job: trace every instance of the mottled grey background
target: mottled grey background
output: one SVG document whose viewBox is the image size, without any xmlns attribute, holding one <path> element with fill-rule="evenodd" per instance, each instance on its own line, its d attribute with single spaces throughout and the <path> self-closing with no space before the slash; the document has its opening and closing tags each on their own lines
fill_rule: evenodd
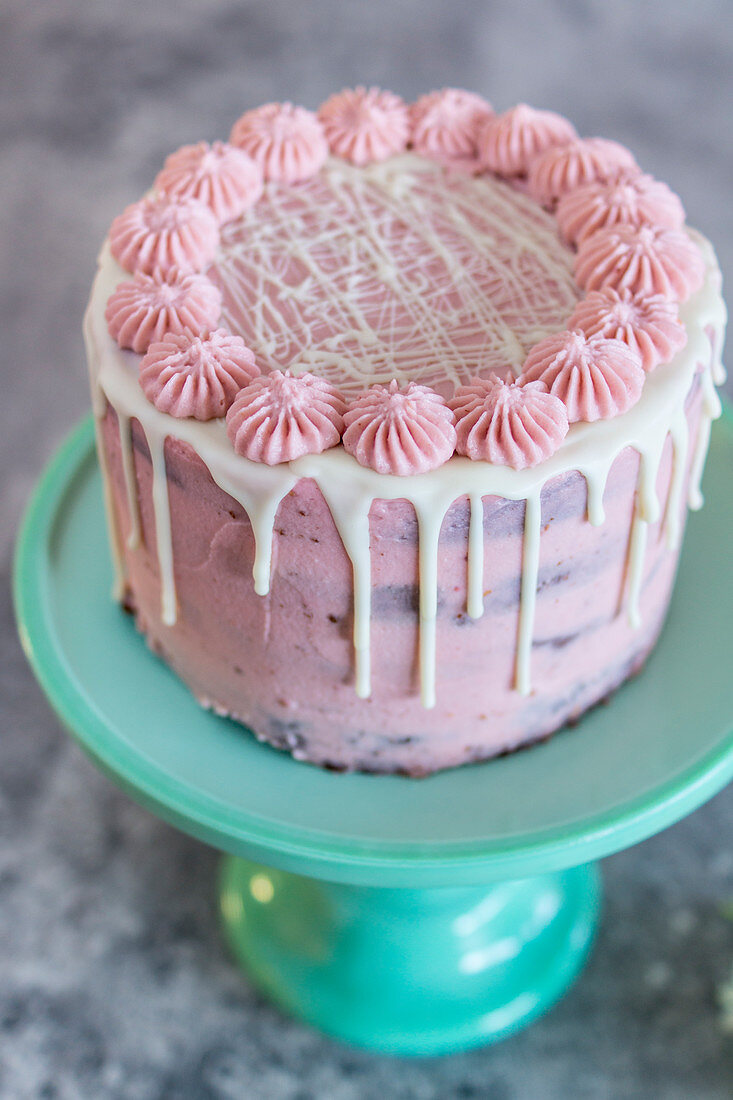
<svg viewBox="0 0 733 1100">
<path fill-rule="evenodd" d="M 723 909 L 733 896 L 733 793 L 728 792 L 660 837 L 606 862 L 606 914 L 594 958 L 570 995 L 544 1020 L 500 1047 L 433 1062 L 398 1061 L 348 1050 L 281 1016 L 260 998 L 230 962 L 219 937 L 214 902 L 216 854 L 155 820 L 102 779 L 57 725 L 16 643 L 8 592 L 11 547 L 19 515 L 45 460 L 88 405 L 79 325 L 98 245 L 111 218 L 148 185 L 167 151 L 186 141 L 224 136 L 244 107 L 287 96 L 312 107 L 344 83 L 377 82 L 409 97 L 446 83 L 472 87 L 502 109 L 521 99 L 568 113 L 582 131 L 628 142 L 643 166 L 680 190 L 691 221 L 715 241 L 727 276 L 733 270 L 733 131 L 733 6 L 725 0 L 638 2 L 423 0 L 219 2 L 212 0 L 4 0 L 0 6 L 0 474 L 1 604 L 0 864 L 0 1095 L 7 1098 L 326 1100 L 646 1098 L 717 1100 L 733 1095 L 733 1020 L 726 1023 L 716 992 L 733 967 L 733 925 Z"/>
</svg>

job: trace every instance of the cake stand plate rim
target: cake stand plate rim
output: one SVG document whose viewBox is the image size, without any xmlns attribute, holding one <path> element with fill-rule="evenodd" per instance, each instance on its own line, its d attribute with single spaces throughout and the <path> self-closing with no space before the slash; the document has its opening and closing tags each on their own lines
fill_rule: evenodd
<svg viewBox="0 0 733 1100">
<path fill-rule="evenodd" d="M 628 847 L 674 823 L 720 791 L 733 776 L 733 731 L 730 727 L 712 750 L 693 760 L 685 771 L 624 806 L 560 828 L 526 835 L 513 835 L 498 843 L 496 839 L 423 843 L 375 838 L 357 839 L 305 828 L 291 829 L 262 815 L 228 810 L 204 792 L 161 771 L 149 758 L 117 740 L 103 713 L 93 705 L 75 675 L 54 628 L 51 606 L 53 542 L 60 509 L 76 482 L 92 465 L 94 422 L 90 415 L 70 434 L 48 464 L 29 502 L 16 543 L 13 584 L 16 613 L 21 641 L 38 681 L 61 720 L 96 763 L 134 798 L 172 824 L 225 851 L 303 873 L 353 883 L 396 885 L 442 885 L 516 878 L 577 865 Z M 430 782 L 370 775 L 370 784 L 413 783 Z M 725 405 L 722 430 L 733 440 L 733 410 Z M 316 769 L 295 762 L 304 785 Z M 271 748 L 257 745 L 257 751 L 272 753 Z M 576 742 L 582 753 L 582 727 Z M 491 762 L 458 771 L 492 766 Z M 342 776 L 329 777 L 337 784 Z"/>
</svg>

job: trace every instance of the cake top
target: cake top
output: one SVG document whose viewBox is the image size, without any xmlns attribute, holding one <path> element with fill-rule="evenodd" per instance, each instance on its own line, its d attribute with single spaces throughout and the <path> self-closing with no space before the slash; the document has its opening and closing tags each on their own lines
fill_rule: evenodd
<svg viewBox="0 0 733 1100">
<path fill-rule="evenodd" d="M 412 475 L 436 468 L 458 452 L 476 461 L 522 468 L 544 462 L 562 444 L 569 423 L 619 417 L 639 400 L 647 372 L 664 368 L 685 342 L 676 308 L 698 289 L 704 277 L 704 258 L 684 226 L 684 210 L 670 189 L 643 173 L 625 147 L 600 138 L 581 139 L 566 118 L 522 104 L 499 115 L 479 96 L 453 88 L 431 93 L 409 106 L 391 92 L 356 87 L 331 96 L 316 113 L 291 104 L 268 104 L 245 113 L 234 125 L 229 141 L 186 146 L 169 156 L 150 193 L 115 219 L 110 232 L 111 254 L 131 275 L 111 294 L 106 315 L 111 338 L 140 357 L 140 380 L 147 398 L 172 417 L 204 420 L 227 417 L 234 451 L 270 466 L 342 444 L 357 461 L 383 473 Z"/>
</svg>

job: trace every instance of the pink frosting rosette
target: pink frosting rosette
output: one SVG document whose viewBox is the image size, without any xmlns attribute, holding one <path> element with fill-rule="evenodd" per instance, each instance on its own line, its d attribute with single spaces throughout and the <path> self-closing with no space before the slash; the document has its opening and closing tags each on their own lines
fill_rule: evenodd
<svg viewBox="0 0 733 1100">
<path fill-rule="evenodd" d="M 659 364 L 669 362 L 677 352 L 685 346 L 687 338 L 684 326 L 679 319 L 677 304 L 659 295 L 634 295 L 628 289 L 616 290 L 610 286 L 598 291 L 592 291 L 579 302 L 568 323 L 568 329 L 580 329 L 588 336 L 600 336 L 621 340 L 640 355 L 644 371 L 649 372 Z"/>
<path fill-rule="evenodd" d="M 705 271 L 704 261 L 699 249 L 685 231 L 645 225 L 637 229 L 631 226 L 620 225 L 610 229 L 599 230 L 581 244 L 575 260 L 575 277 L 580 287 L 586 290 L 595 290 L 607 285 L 620 289 L 627 288 L 634 293 L 657 294 L 679 302 L 686 301 L 703 283 Z"/>
<path fill-rule="evenodd" d="M 294 460 L 307 454 L 318 454 L 338 444 L 343 429 L 345 402 L 339 391 L 323 379 L 308 372 L 295 376 L 288 371 L 275 371 L 255 379 L 238 394 L 227 415 L 227 433 L 237 453 L 252 461 L 272 465 Z"/>
<path fill-rule="evenodd" d="M 194 199 L 172 199 L 166 196 L 144 198 L 128 206 L 112 223 L 109 235 L 112 254 L 126 270 L 150 274 L 157 268 L 164 272 L 173 267 L 190 271 L 201 271 L 213 260 L 219 241 L 219 226 L 214 214 L 202 203 Z"/>
<path fill-rule="evenodd" d="M 390 92 L 374 88 L 358 87 L 354 89 L 345 89 L 326 100 L 319 109 L 318 116 L 332 153 L 358 166 L 381 161 L 405 149 L 409 134 L 408 109 L 402 99 Z"/>
<path fill-rule="evenodd" d="M 253 354 L 240 337 L 218 328 L 205 335 L 195 335 L 188 331 L 180 335 L 169 334 L 161 341 L 151 344 L 140 365 L 139 380 L 146 397 L 161 411 L 175 417 L 206 421 L 224 416 L 239 391 L 250 383 L 259 373 Z"/>
<path fill-rule="evenodd" d="M 302 107 L 287 102 L 266 104 L 247 112 L 235 123 L 230 136 L 231 143 L 245 151 L 262 169 L 265 179 L 290 183 L 304 180 L 316 174 L 327 158 L 328 146 L 322 125 L 314 113 Z"/>
<path fill-rule="evenodd" d="M 138 271 L 132 280 L 119 284 L 108 300 L 105 315 L 110 334 L 122 348 L 128 348 L 137 353 L 144 353 L 150 344 L 162 340 L 167 333 L 180 335 L 187 329 L 195 333 L 210 329 L 216 325 L 221 313 L 222 294 L 212 281 L 202 274 L 179 272 L 177 268 L 171 268 L 165 273 L 156 270 L 151 276 Z"/>
<path fill-rule="evenodd" d="M 535 466 L 555 453 L 569 430 L 567 411 L 563 402 L 548 391 L 542 381 L 522 385 L 493 373 L 487 378 L 474 378 L 466 385 L 459 387 L 450 403 L 456 417 L 457 453 L 476 461 L 485 461 L 519 470 Z"/>
<path fill-rule="evenodd" d="M 425 156 L 448 160 L 457 159 L 475 159 L 478 154 L 478 139 L 481 126 L 495 114 L 490 104 L 480 96 L 462 89 L 446 88 L 439 91 L 433 91 L 419 98 L 409 109 L 411 129 L 411 144 L 415 151 Z"/>
<path fill-rule="evenodd" d="M 531 163 L 539 154 L 554 146 L 566 144 L 576 139 L 578 135 L 571 123 L 562 116 L 551 111 L 537 110 L 525 104 L 520 104 L 499 115 L 495 115 L 485 121 L 481 127 L 478 138 L 480 160 L 484 167 L 502 176 L 518 176 L 527 174 Z"/>
<path fill-rule="evenodd" d="M 639 354 L 622 341 L 598 336 L 589 337 L 579 330 L 569 330 L 546 337 L 529 352 L 519 379 L 519 385 L 540 381 L 565 404 L 570 423 L 581 421 L 592 422 L 612 418 L 625 412 L 637 402 L 641 394 L 645 376 Z"/>
<path fill-rule="evenodd" d="M 263 180 L 261 167 L 242 150 L 228 143 L 216 141 L 212 144 L 205 142 L 184 146 L 168 157 L 154 184 L 157 191 L 174 199 L 193 198 L 204 203 L 213 213 L 220 224 L 236 218 L 257 201 L 263 191 Z"/>
<path fill-rule="evenodd" d="M 530 194 L 540 204 L 551 207 L 564 195 L 576 188 L 595 181 L 605 181 L 615 172 L 622 170 L 630 174 L 639 170 L 633 155 L 626 147 L 616 142 L 601 138 L 591 138 L 573 141 L 559 147 L 552 147 L 537 156 L 531 163 L 528 180 Z"/>
<path fill-rule="evenodd" d="M 456 438 L 452 412 L 442 397 L 428 387 L 411 382 L 402 390 L 394 379 L 388 386 L 375 385 L 351 402 L 345 414 L 344 448 L 361 464 L 384 474 L 407 476 L 423 473 L 443 465 L 454 453 Z"/>
<path fill-rule="evenodd" d="M 622 170 L 603 181 L 595 181 L 579 187 L 561 197 L 556 212 L 557 221 L 563 237 L 571 244 L 578 245 L 588 237 L 600 230 L 626 225 L 637 229 L 646 224 L 673 229 L 681 228 L 686 217 L 680 198 L 665 184 L 643 173 L 630 174 Z"/>
</svg>

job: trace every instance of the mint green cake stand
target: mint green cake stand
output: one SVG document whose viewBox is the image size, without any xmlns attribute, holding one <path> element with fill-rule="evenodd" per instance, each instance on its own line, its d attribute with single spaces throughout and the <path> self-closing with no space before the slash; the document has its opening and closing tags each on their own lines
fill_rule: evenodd
<svg viewBox="0 0 733 1100">
<path fill-rule="evenodd" d="M 599 913 L 599 880 L 593 861 L 644 839 L 688 814 L 725 785 L 733 774 L 733 678 L 731 674 L 733 422 L 729 415 L 715 429 L 706 478 L 707 507 L 689 523 L 679 581 L 664 636 L 643 674 L 569 730 L 527 752 L 421 779 L 328 773 L 262 745 L 233 723 L 204 712 L 165 665 L 149 652 L 130 619 L 110 599 L 110 571 L 91 421 L 81 424 L 49 465 L 28 508 L 17 547 L 15 593 L 20 635 L 37 677 L 63 722 L 100 767 L 135 799 L 173 825 L 224 851 L 220 887 L 221 916 L 231 949 L 253 980 L 287 1011 L 348 1042 L 400 1054 L 441 1054 L 501 1039 L 549 1009 L 578 973 L 591 945 Z"/>
</svg>

